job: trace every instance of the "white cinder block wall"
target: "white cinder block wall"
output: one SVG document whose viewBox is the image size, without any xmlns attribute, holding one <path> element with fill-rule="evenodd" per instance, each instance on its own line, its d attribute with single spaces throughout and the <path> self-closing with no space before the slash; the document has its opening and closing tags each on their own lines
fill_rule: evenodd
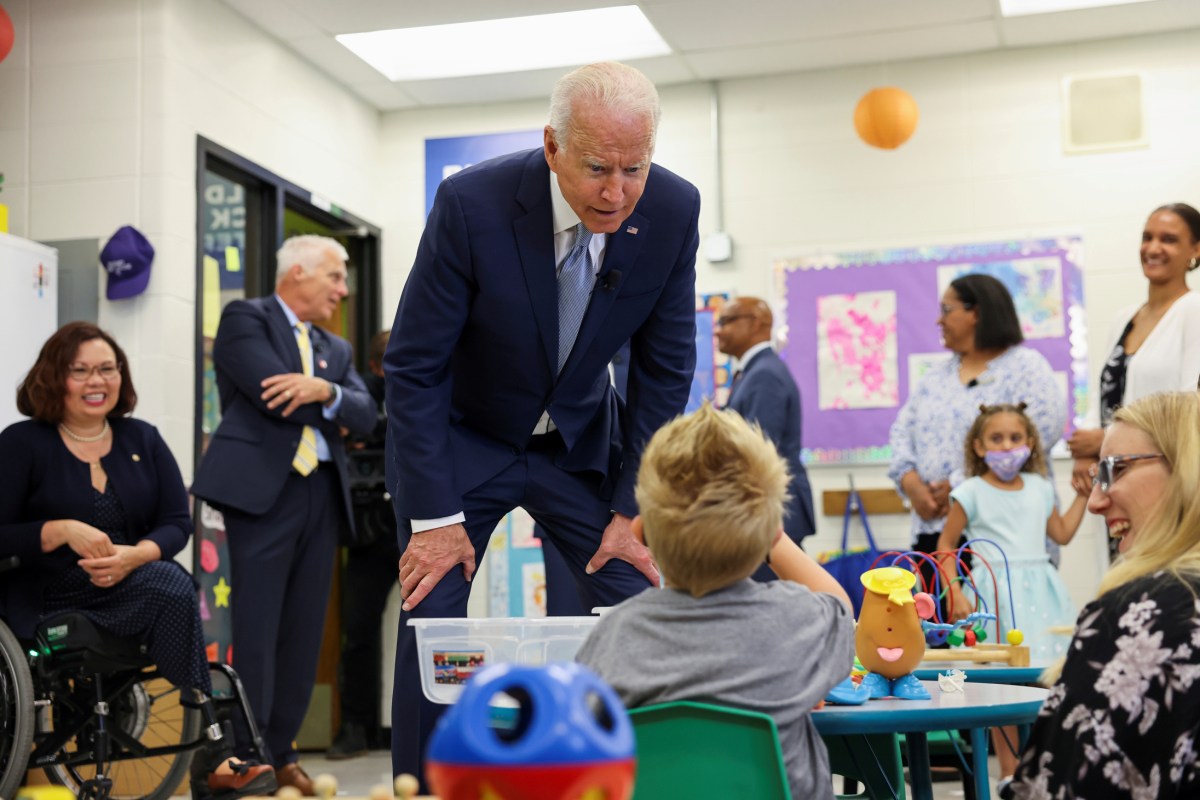
<svg viewBox="0 0 1200 800">
<path fill-rule="evenodd" d="M 1200 57 L 1192 30 L 1169 34 L 720 82 L 725 227 L 736 244 L 732 262 L 699 265 L 699 290 L 771 295 L 771 263 L 824 246 L 904 244 L 1069 231 L 1082 233 L 1087 247 L 1086 291 L 1093 384 L 1107 322 L 1116 309 L 1145 294 L 1136 256 L 1140 228 L 1150 208 L 1176 199 L 1200 204 L 1200 154 L 1193 144 L 1200 125 Z M 7 0 L 17 33 L 16 48 L 0 68 L 0 163 L 13 233 L 36 239 L 107 237 L 121 224 L 133 223 L 149 235 L 159 253 L 149 291 L 134 301 L 101 304 L 101 320 L 129 350 L 141 397 L 139 415 L 161 426 L 187 477 L 191 475 L 195 285 L 195 136 L 201 134 L 383 227 L 385 320 L 390 320 L 424 222 L 423 139 L 539 127 L 545 122 L 545 101 L 378 113 L 216 0 Z M 1144 73 L 1150 148 L 1070 158 L 1062 154 L 1060 86 L 1065 75 L 1127 69 Z M 697 183 L 703 195 L 702 236 L 714 232 L 717 199 L 709 121 L 710 83 L 663 87 L 664 117 L 655 160 Z M 921 105 L 921 122 L 914 139 L 895 152 L 874 151 L 857 140 L 850 121 L 854 105 L 866 89 L 889 84 L 905 87 Z M 1094 527 L 1068 549 L 1066 574 L 1078 601 L 1090 595 L 1102 564 Z M 897 517 L 872 520 L 882 544 L 905 545 L 907 524 Z M 849 469 L 825 467 L 812 470 L 815 490 L 845 487 Z M 814 550 L 830 546 L 841 521 L 822 517 Z M 860 487 L 885 485 L 882 467 L 852 469 Z"/>
</svg>

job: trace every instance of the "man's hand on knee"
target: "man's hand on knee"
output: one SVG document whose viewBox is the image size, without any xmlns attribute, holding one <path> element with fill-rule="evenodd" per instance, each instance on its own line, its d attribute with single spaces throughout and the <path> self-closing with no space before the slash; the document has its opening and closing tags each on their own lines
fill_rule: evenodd
<svg viewBox="0 0 1200 800">
<path fill-rule="evenodd" d="M 399 576 L 401 584 L 402 608 L 406 612 L 416 607 L 454 566 L 462 563 L 465 580 L 470 581 L 476 568 L 474 549 L 462 524 L 455 524 L 413 534 L 399 562 Z"/>
<path fill-rule="evenodd" d="M 600 546 L 586 567 L 587 574 L 591 574 L 599 570 L 614 557 L 629 563 L 645 576 L 652 586 L 659 587 L 661 583 L 659 572 L 650 552 L 634 533 L 631 524 L 631 518 L 617 513 L 604 531 Z"/>
</svg>

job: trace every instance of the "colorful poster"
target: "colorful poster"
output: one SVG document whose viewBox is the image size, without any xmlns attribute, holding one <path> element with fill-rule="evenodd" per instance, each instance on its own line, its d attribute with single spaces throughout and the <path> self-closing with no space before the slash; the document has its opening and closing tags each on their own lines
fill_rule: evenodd
<svg viewBox="0 0 1200 800">
<path fill-rule="evenodd" d="M 547 617 L 546 571 L 542 559 L 535 562 L 529 562 L 522 565 L 522 578 L 523 612 L 522 617 Z"/>
<path fill-rule="evenodd" d="M 954 279 L 970 273 L 983 273 L 993 276 L 1006 286 L 1013 298 L 1025 339 L 1049 339 L 1063 336 L 1066 329 L 1066 304 L 1064 299 L 1060 260 L 1056 257 L 1041 256 L 974 264 L 960 264 L 938 267 L 938 292 L 940 296 Z"/>
<path fill-rule="evenodd" d="M 236 601 L 228 558 L 227 536 L 222 513 L 202 500 L 195 499 L 195 536 L 194 575 L 199 586 L 199 604 L 205 643 L 207 661 L 232 663 L 232 603 Z"/>
<path fill-rule="evenodd" d="M 725 303 L 731 299 L 728 293 L 697 294 L 696 303 L 696 337 L 697 359 L 689 400 L 685 408 L 685 414 L 699 409 L 704 399 L 710 399 L 719 407 L 726 404 L 732 383 L 731 358 L 719 351 L 715 336 L 715 321 Z"/>
<path fill-rule="evenodd" d="M 931 364 L 947 356 L 937 325 L 941 295 L 951 280 L 965 273 L 982 272 L 996 276 L 1012 293 L 1027 345 L 1041 353 L 1061 377 L 1068 411 L 1065 436 L 1078 425 L 1087 406 L 1087 354 L 1082 282 L 1083 242 L 1077 235 L 1059 237 L 846 252 L 833 251 L 782 261 L 776 265 L 776 290 L 787 336 L 779 352 L 800 386 L 803 417 L 804 463 L 886 463 L 891 457 L 887 434 L 910 389 Z"/>
</svg>

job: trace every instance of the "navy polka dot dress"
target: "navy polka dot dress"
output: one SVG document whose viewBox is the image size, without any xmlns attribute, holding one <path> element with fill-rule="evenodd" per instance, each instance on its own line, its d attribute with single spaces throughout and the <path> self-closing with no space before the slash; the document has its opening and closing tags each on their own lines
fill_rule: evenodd
<svg viewBox="0 0 1200 800">
<path fill-rule="evenodd" d="M 45 585 L 44 610 L 46 615 L 67 611 L 80 611 L 99 627 L 118 636 L 136 638 L 146 644 L 150 655 L 164 677 L 181 689 L 197 689 L 207 695 L 212 693 L 205 653 L 196 589 L 191 576 L 176 562 L 159 560 L 142 565 L 113 587 L 103 588 L 93 585 L 87 572 L 77 566 L 59 573 Z M 89 523 L 107 534 L 114 544 L 127 545 L 125 512 L 110 482 L 103 494 L 93 488 L 93 516 Z"/>
</svg>

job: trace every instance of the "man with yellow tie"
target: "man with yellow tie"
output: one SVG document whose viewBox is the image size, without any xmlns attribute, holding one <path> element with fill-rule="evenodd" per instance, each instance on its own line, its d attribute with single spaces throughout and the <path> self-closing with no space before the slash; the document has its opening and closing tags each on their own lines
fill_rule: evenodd
<svg viewBox="0 0 1200 800">
<path fill-rule="evenodd" d="M 233 656 L 280 787 L 290 785 L 311 796 L 312 784 L 298 763 L 293 741 L 306 711 L 314 682 L 339 529 L 354 530 L 341 429 L 367 434 L 376 424 L 375 404 L 353 366 L 350 343 L 311 323 L 330 319 L 346 294 L 346 251 L 336 240 L 305 234 L 288 239 L 277 253 L 276 292 L 273 296 L 231 302 L 223 312 L 212 352 L 222 417 L 196 473 L 192 493 L 222 512 L 230 557 Z"/>
</svg>

